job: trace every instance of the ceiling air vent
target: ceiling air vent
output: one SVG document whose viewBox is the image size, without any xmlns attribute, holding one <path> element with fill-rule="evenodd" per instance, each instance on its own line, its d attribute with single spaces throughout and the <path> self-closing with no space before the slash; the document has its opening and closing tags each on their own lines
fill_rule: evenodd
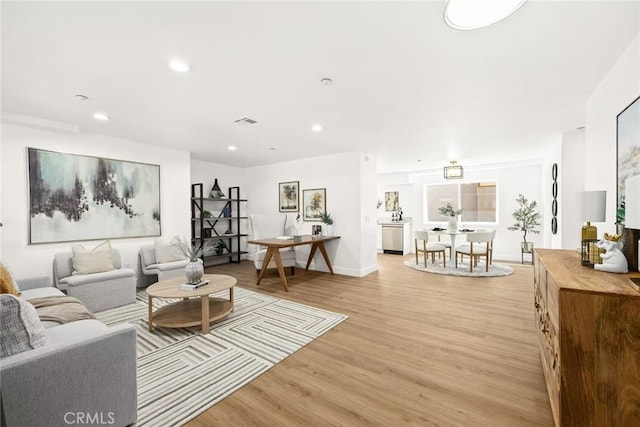
<svg viewBox="0 0 640 427">
<path fill-rule="evenodd" d="M 233 121 L 236 123 L 243 125 L 249 125 L 256 124 L 257 122 L 257 121 L 247 117 L 242 117 L 244 118 L 241 118 Z"/>
</svg>

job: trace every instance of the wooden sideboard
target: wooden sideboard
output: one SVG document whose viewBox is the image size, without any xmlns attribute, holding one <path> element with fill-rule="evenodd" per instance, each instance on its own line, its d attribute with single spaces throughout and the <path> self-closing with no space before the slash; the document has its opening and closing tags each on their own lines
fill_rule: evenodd
<svg viewBox="0 0 640 427">
<path fill-rule="evenodd" d="M 534 291 L 535 319 L 542 365 L 554 419 L 557 426 L 640 426 L 640 294 L 627 285 L 629 277 L 639 277 L 640 273 L 620 274 L 600 272 L 588 267 L 583 267 L 578 252 L 566 250 L 536 249 L 534 257 Z"/>
</svg>

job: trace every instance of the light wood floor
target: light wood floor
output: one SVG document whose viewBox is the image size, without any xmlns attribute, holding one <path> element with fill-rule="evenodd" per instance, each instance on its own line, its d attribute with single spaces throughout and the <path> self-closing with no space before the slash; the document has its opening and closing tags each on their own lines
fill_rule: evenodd
<svg viewBox="0 0 640 427">
<path fill-rule="evenodd" d="M 275 270 L 269 271 L 259 288 L 255 285 L 256 275 L 253 263 L 248 261 L 209 268 L 207 272 L 235 275 L 241 287 L 348 315 L 347 320 L 187 424 L 192 427 L 259 425 L 312 426 L 362 425 L 385 426 L 413 425 L 426 426 L 553 426 L 533 326 L 533 271 L 531 266 L 512 265 L 515 271 L 512 276 L 491 278 L 470 278 L 434 275 L 407 268 L 402 262 L 410 256 L 379 255 L 379 272 L 360 278 L 297 270 L 295 276 L 289 280 L 289 293 L 283 291 Z"/>
</svg>

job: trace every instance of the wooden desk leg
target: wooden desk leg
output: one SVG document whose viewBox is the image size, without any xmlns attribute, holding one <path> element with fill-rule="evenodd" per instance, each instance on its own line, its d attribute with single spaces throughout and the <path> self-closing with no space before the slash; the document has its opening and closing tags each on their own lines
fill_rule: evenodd
<svg viewBox="0 0 640 427">
<path fill-rule="evenodd" d="M 276 248 L 273 252 L 273 257 L 280 277 L 283 283 L 284 288 L 285 292 L 288 292 L 288 286 L 286 277 L 282 263 L 282 262 L 279 249 Z"/>
<path fill-rule="evenodd" d="M 318 246 L 328 268 L 331 274 L 334 275 L 334 272 L 329 258 L 327 253 L 323 242 L 319 242 Z M 426 267 L 426 262 L 425 265 Z"/>
<path fill-rule="evenodd" d="M 209 320 L 209 297 L 208 295 L 204 295 L 202 296 L 201 296 L 202 318 L 202 331 L 203 335 L 208 333 L 210 329 Z"/>
<path fill-rule="evenodd" d="M 148 329 L 149 331 L 153 331 L 152 314 L 152 296 L 149 295 L 148 298 Z"/>
<path fill-rule="evenodd" d="M 272 247 L 268 247 L 265 256 L 256 285 L 259 286 L 262 279 L 266 269 L 272 257 L 273 253 L 273 249 Z"/>
<path fill-rule="evenodd" d="M 308 259 L 305 269 L 306 270 L 308 271 L 308 269 L 313 258 L 315 254 L 318 247 L 318 243 L 316 242 L 315 241 L 312 245 L 312 246 Z"/>
</svg>

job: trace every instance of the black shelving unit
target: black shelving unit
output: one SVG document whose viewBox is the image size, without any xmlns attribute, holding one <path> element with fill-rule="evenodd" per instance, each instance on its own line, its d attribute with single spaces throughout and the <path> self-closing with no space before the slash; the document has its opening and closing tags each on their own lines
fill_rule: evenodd
<svg viewBox="0 0 640 427">
<path fill-rule="evenodd" d="M 216 241 L 224 241 L 229 251 L 221 255 L 212 254 L 212 247 L 203 254 L 202 259 L 205 266 L 216 265 L 218 261 L 226 259 L 230 262 L 237 263 L 241 262 L 241 255 L 248 253 L 241 250 L 241 238 L 249 235 L 241 231 L 241 220 L 249 218 L 241 216 L 240 204 L 248 200 L 240 198 L 240 187 L 229 187 L 228 192 L 229 198 L 216 198 L 204 197 L 204 187 L 202 183 L 191 184 L 191 239 L 194 244 L 204 244 L 208 242 L 213 246 Z M 204 218 L 204 210 L 210 211 L 213 216 Z M 225 228 L 221 234 L 220 227 L 216 229 L 217 224 Z"/>
</svg>

